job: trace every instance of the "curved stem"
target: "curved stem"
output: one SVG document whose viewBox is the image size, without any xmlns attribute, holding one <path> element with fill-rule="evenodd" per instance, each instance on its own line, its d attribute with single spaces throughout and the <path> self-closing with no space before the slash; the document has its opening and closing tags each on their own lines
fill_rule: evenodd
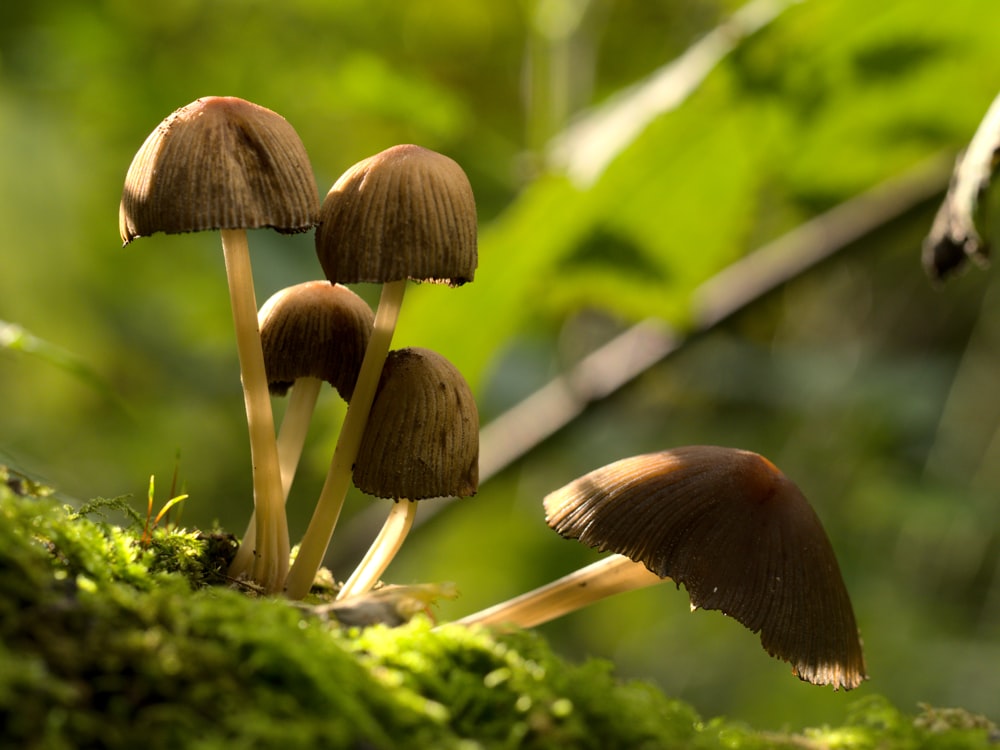
<svg viewBox="0 0 1000 750">
<path fill-rule="evenodd" d="M 278 432 L 277 443 L 278 460 L 281 480 L 283 502 L 287 503 L 290 487 L 293 481 L 301 455 L 311 419 L 322 383 L 318 378 L 308 376 L 297 379 L 292 388 L 285 414 Z M 252 515 L 242 541 L 237 557 L 247 549 L 246 555 L 251 555 L 256 539 L 256 510 Z M 234 559 L 233 565 L 237 566 L 238 560 Z"/>
<path fill-rule="evenodd" d="M 641 564 L 621 555 L 612 555 L 543 586 L 458 620 L 458 624 L 471 624 L 490 625 L 509 624 L 527 628 L 542 624 L 614 594 L 646 587 L 669 579 L 661 578 Z"/>
<path fill-rule="evenodd" d="M 366 593 L 375 585 L 402 545 L 412 525 L 416 512 L 417 502 L 409 499 L 401 499 L 395 502 L 380 532 L 355 570 L 338 593 L 336 599 L 341 600 L 354 595 Z"/>
<path fill-rule="evenodd" d="M 252 550 L 252 565 L 247 565 L 248 555 L 240 556 L 229 569 L 235 578 L 250 569 L 252 578 L 270 594 L 281 589 L 289 564 L 289 538 L 283 502 L 273 419 L 257 320 L 257 311 L 247 239 L 246 230 L 222 230 L 221 234 L 242 380 L 250 444 L 256 519 L 256 548 Z"/>
<path fill-rule="evenodd" d="M 342 508 L 350 484 L 354 464 L 385 360 L 388 353 L 405 290 L 406 280 L 384 283 L 375 317 L 374 325 L 326 478 L 314 512 L 286 581 L 285 592 L 291 599 L 301 599 L 307 594 L 324 557 Z"/>
</svg>

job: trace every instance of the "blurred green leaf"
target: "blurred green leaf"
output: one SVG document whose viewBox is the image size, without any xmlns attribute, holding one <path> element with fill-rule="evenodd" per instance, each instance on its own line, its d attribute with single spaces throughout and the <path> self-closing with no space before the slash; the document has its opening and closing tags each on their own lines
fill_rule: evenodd
<svg viewBox="0 0 1000 750">
<path fill-rule="evenodd" d="M 85 383 L 106 398 L 118 408 L 125 410 L 125 406 L 106 380 L 85 361 L 73 353 L 36 336 L 17 324 L 0 320 L 0 349 L 30 356 L 62 370 Z"/>
<path fill-rule="evenodd" d="M 957 2 L 943 15 L 937 2 L 896 0 L 874 8 L 862 0 L 807 2 L 794 7 L 738 47 L 681 108 L 661 115 L 633 140 L 592 186 L 578 189 L 565 179 L 546 175 L 525 188 L 508 210 L 483 232 L 475 293 L 447 303 L 429 294 L 407 306 L 408 331 L 431 331 L 431 341 L 447 349 L 467 320 L 477 320 L 476 338 L 456 352 L 469 378 L 479 379 L 496 349 L 515 332 L 548 320 L 556 322 L 592 306 L 633 321 L 652 314 L 683 324 L 693 289 L 729 263 L 804 220 L 944 150 L 958 150 L 993 97 L 1000 74 L 1000 59 L 989 51 L 995 41 L 990 30 L 1000 24 L 1000 6 L 976 0 Z"/>
</svg>

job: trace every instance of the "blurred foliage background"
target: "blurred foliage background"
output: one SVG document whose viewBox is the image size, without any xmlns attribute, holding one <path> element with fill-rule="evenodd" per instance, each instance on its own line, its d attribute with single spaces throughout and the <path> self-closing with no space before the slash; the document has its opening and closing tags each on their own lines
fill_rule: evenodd
<svg viewBox="0 0 1000 750">
<path fill-rule="evenodd" d="M 251 503 L 247 440 L 221 252 L 214 234 L 147 237 L 122 250 L 116 216 L 124 173 L 145 136 L 172 110 L 206 94 L 242 96 L 283 114 L 298 130 L 313 160 L 321 194 L 349 165 L 394 143 L 413 142 L 447 153 L 468 171 L 479 202 L 481 263 L 475 282 L 462 288 L 411 287 L 395 344 L 435 347 L 463 369 L 487 423 L 643 319 L 680 337 L 680 347 L 600 397 L 538 444 L 501 431 L 483 448 L 492 468 L 477 497 L 428 510 L 388 575 L 395 582 L 454 580 L 463 596 L 440 607 L 441 617 L 458 616 L 569 572 L 597 555 L 548 531 L 542 519 L 543 494 L 591 469 L 627 455 L 697 442 L 730 445 L 763 452 L 801 485 L 826 524 L 854 599 L 873 679 L 850 695 L 802 684 L 760 650 L 756 637 L 716 613 L 689 613 L 685 595 L 669 585 L 618 597 L 542 628 L 563 654 L 611 658 L 622 676 L 648 678 L 709 716 L 724 714 L 774 728 L 837 722 L 857 694 L 882 692 L 907 711 L 922 701 L 1000 715 L 1000 405 L 995 386 L 1000 357 L 1000 290 L 996 273 L 975 271 L 935 289 L 920 269 L 918 249 L 946 185 L 948 168 L 1000 87 L 1000 5 L 993 0 L 806 1 L 666 0 L 364 0 L 183 0 L 149 5 L 126 0 L 43 0 L 0 7 L 0 222 L 4 228 L 0 290 L 0 461 L 52 484 L 70 500 L 130 495 L 141 509 L 151 473 L 164 500 L 175 471 L 185 524 L 244 529 Z M 811 221 L 815 232 L 791 236 L 792 260 L 830 242 L 830 258 L 757 291 L 735 270 L 737 296 L 707 308 L 705 282 L 730 264 Z M 289 238 L 260 230 L 250 236 L 259 302 L 287 284 L 321 276 L 308 235 Z M 293 542 L 303 532 L 328 463 L 344 407 L 325 392 L 289 505 Z M 369 540 L 370 499 L 354 496 L 335 538 L 330 564 L 343 577 Z M 869 207 L 868 191 L 890 180 L 870 211 L 837 213 L 844 202 Z M 603 360 L 612 377 L 625 359 Z"/>
</svg>

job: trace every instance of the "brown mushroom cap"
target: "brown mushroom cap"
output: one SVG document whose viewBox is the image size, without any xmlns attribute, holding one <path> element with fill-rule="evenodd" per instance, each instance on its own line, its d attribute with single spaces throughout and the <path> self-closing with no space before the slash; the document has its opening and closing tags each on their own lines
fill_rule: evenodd
<svg viewBox="0 0 1000 750">
<path fill-rule="evenodd" d="M 691 446 L 623 459 L 587 474 L 544 498 L 548 524 L 558 533 L 602 550 L 616 552 L 643 564 L 657 575 L 685 585 L 693 608 L 720 610 L 759 635 L 767 653 L 792 664 L 794 673 L 805 681 L 854 689 L 867 675 L 852 606 L 833 550 L 818 517 L 797 487 L 765 458 L 748 451 L 710 446 Z"/>
<path fill-rule="evenodd" d="M 259 317 L 261 341 L 270 393 L 284 396 L 297 378 L 311 376 L 327 381 L 349 402 L 373 327 L 374 316 L 369 305 L 349 288 L 318 280 L 297 284 L 277 292 L 260 308 Z"/>
<path fill-rule="evenodd" d="M 360 162 L 347 170 L 332 187 L 322 203 L 316 237 L 317 254 L 326 276 L 332 281 L 341 283 L 372 282 L 382 283 L 401 280 L 434 281 L 457 285 L 472 281 L 477 264 L 477 216 L 472 188 L 463 169 L 451 158 L 419 146 L 406 144 L 392 147 Z"/>
<path fill-rule="evenodd" d="M 127 172 L 120 208 L 120 233 L 124 243 L 158 232 L 177 233 L 207 230 L 270 227 L 286 234 L 304 231 L 315 225 L 320 203 L 312 170 L 305 148 L 293 127 L 280 114 L 236 97 L 205 97 L 188 104 L 168 116 L 148 137 L 135 156 Z"/>
<path fill-rule="evenodd" d="M 478 412 L 471 390 L 459 371 L 443 356 L 427 349 L 408 348 L 389 352 L 359 449 L 353 475 L 356 486 L 370 495 L 411 500 L 447 496 L 465 497 L 476 493 L 478 486 L 479 425 Z"/>
</svg>

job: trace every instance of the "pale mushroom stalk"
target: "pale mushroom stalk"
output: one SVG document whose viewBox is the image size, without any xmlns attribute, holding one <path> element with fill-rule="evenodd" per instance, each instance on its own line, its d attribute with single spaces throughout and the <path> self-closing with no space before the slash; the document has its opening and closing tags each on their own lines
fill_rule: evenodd
<svg viewBox="0 0 1000 750">
<path fill-rule="evenodd" d="M 278 458 L 281 476 L 283 496 L 286 502 L 299 464 L 308 430 L 323 381 L 317 377 L 305 376 L 296 380 L 289 396 L 288 404 L 278 432 L 277 445 Z"/>
<path fill-rule="evenodd" d="M 286 579 L 285 594 L 292 599 L 301 599 L 307 594 L 321 565 L 341 512 L 351 480 L 353 466 L 376 391 L 384 362 L 388 354 L 404 296 L 406 283 L 406 279 L 384 283 L 382 288 L 373 329 L 334 452 L 329 469 L 312 517 L 300 544 L 299 551 Z"/>
<path fill-rule="evenodd" d="M 235 330 L 250 442 L 256 523 L 256 541 L 254 549 L 246 544 L 253 556 L 253 577 L 269 594 L 281 589 L 289 565 L 289 539 L 282 492 L 273 418 L 257 321 L 257 308 L 254 292 L 246 231 L 223 229 L 221 234 Z M 230 573 L 239 573 L 243 560 L 234 560 Z"/>
<path fill-rule="evenodd" d="M 278 432 L 277 443 L 278 462 L 281 479 L 282 499 L 286 504 L 301 456 L 309 426 L 322 384 L 319 378 L 307 376 L 296 380 L 291 392 L 285 414 Z M 242 565 L 248 563 L 256 541 L 256 509 L 252 514 L 236 558 L 243 556 Z M 234 558 L 233 566 L 237 567 L 237 559 Z"/>
<path fill-rule="evenodd" d="M 462 618 L 457 622 L 464 625 L 500 625 L 507 624 L 528 628 L 540 625 L 587 606 L 611 595 L 647 587 L 670 579 L 660 577 L 642 565 L 622 555 L 612 555 L 540 587 Z"/>
<path fill-rule="evenodd" d="M 355 570 L 338 593 L 336 599 L 340 600 L 369 591 L 378 581 L 402 545 L 411 528 L 416 514 L 417 502 L 409 499 L 400 499 L 395 504 L 386 519 L 380 532 Z"/>
</svg>

